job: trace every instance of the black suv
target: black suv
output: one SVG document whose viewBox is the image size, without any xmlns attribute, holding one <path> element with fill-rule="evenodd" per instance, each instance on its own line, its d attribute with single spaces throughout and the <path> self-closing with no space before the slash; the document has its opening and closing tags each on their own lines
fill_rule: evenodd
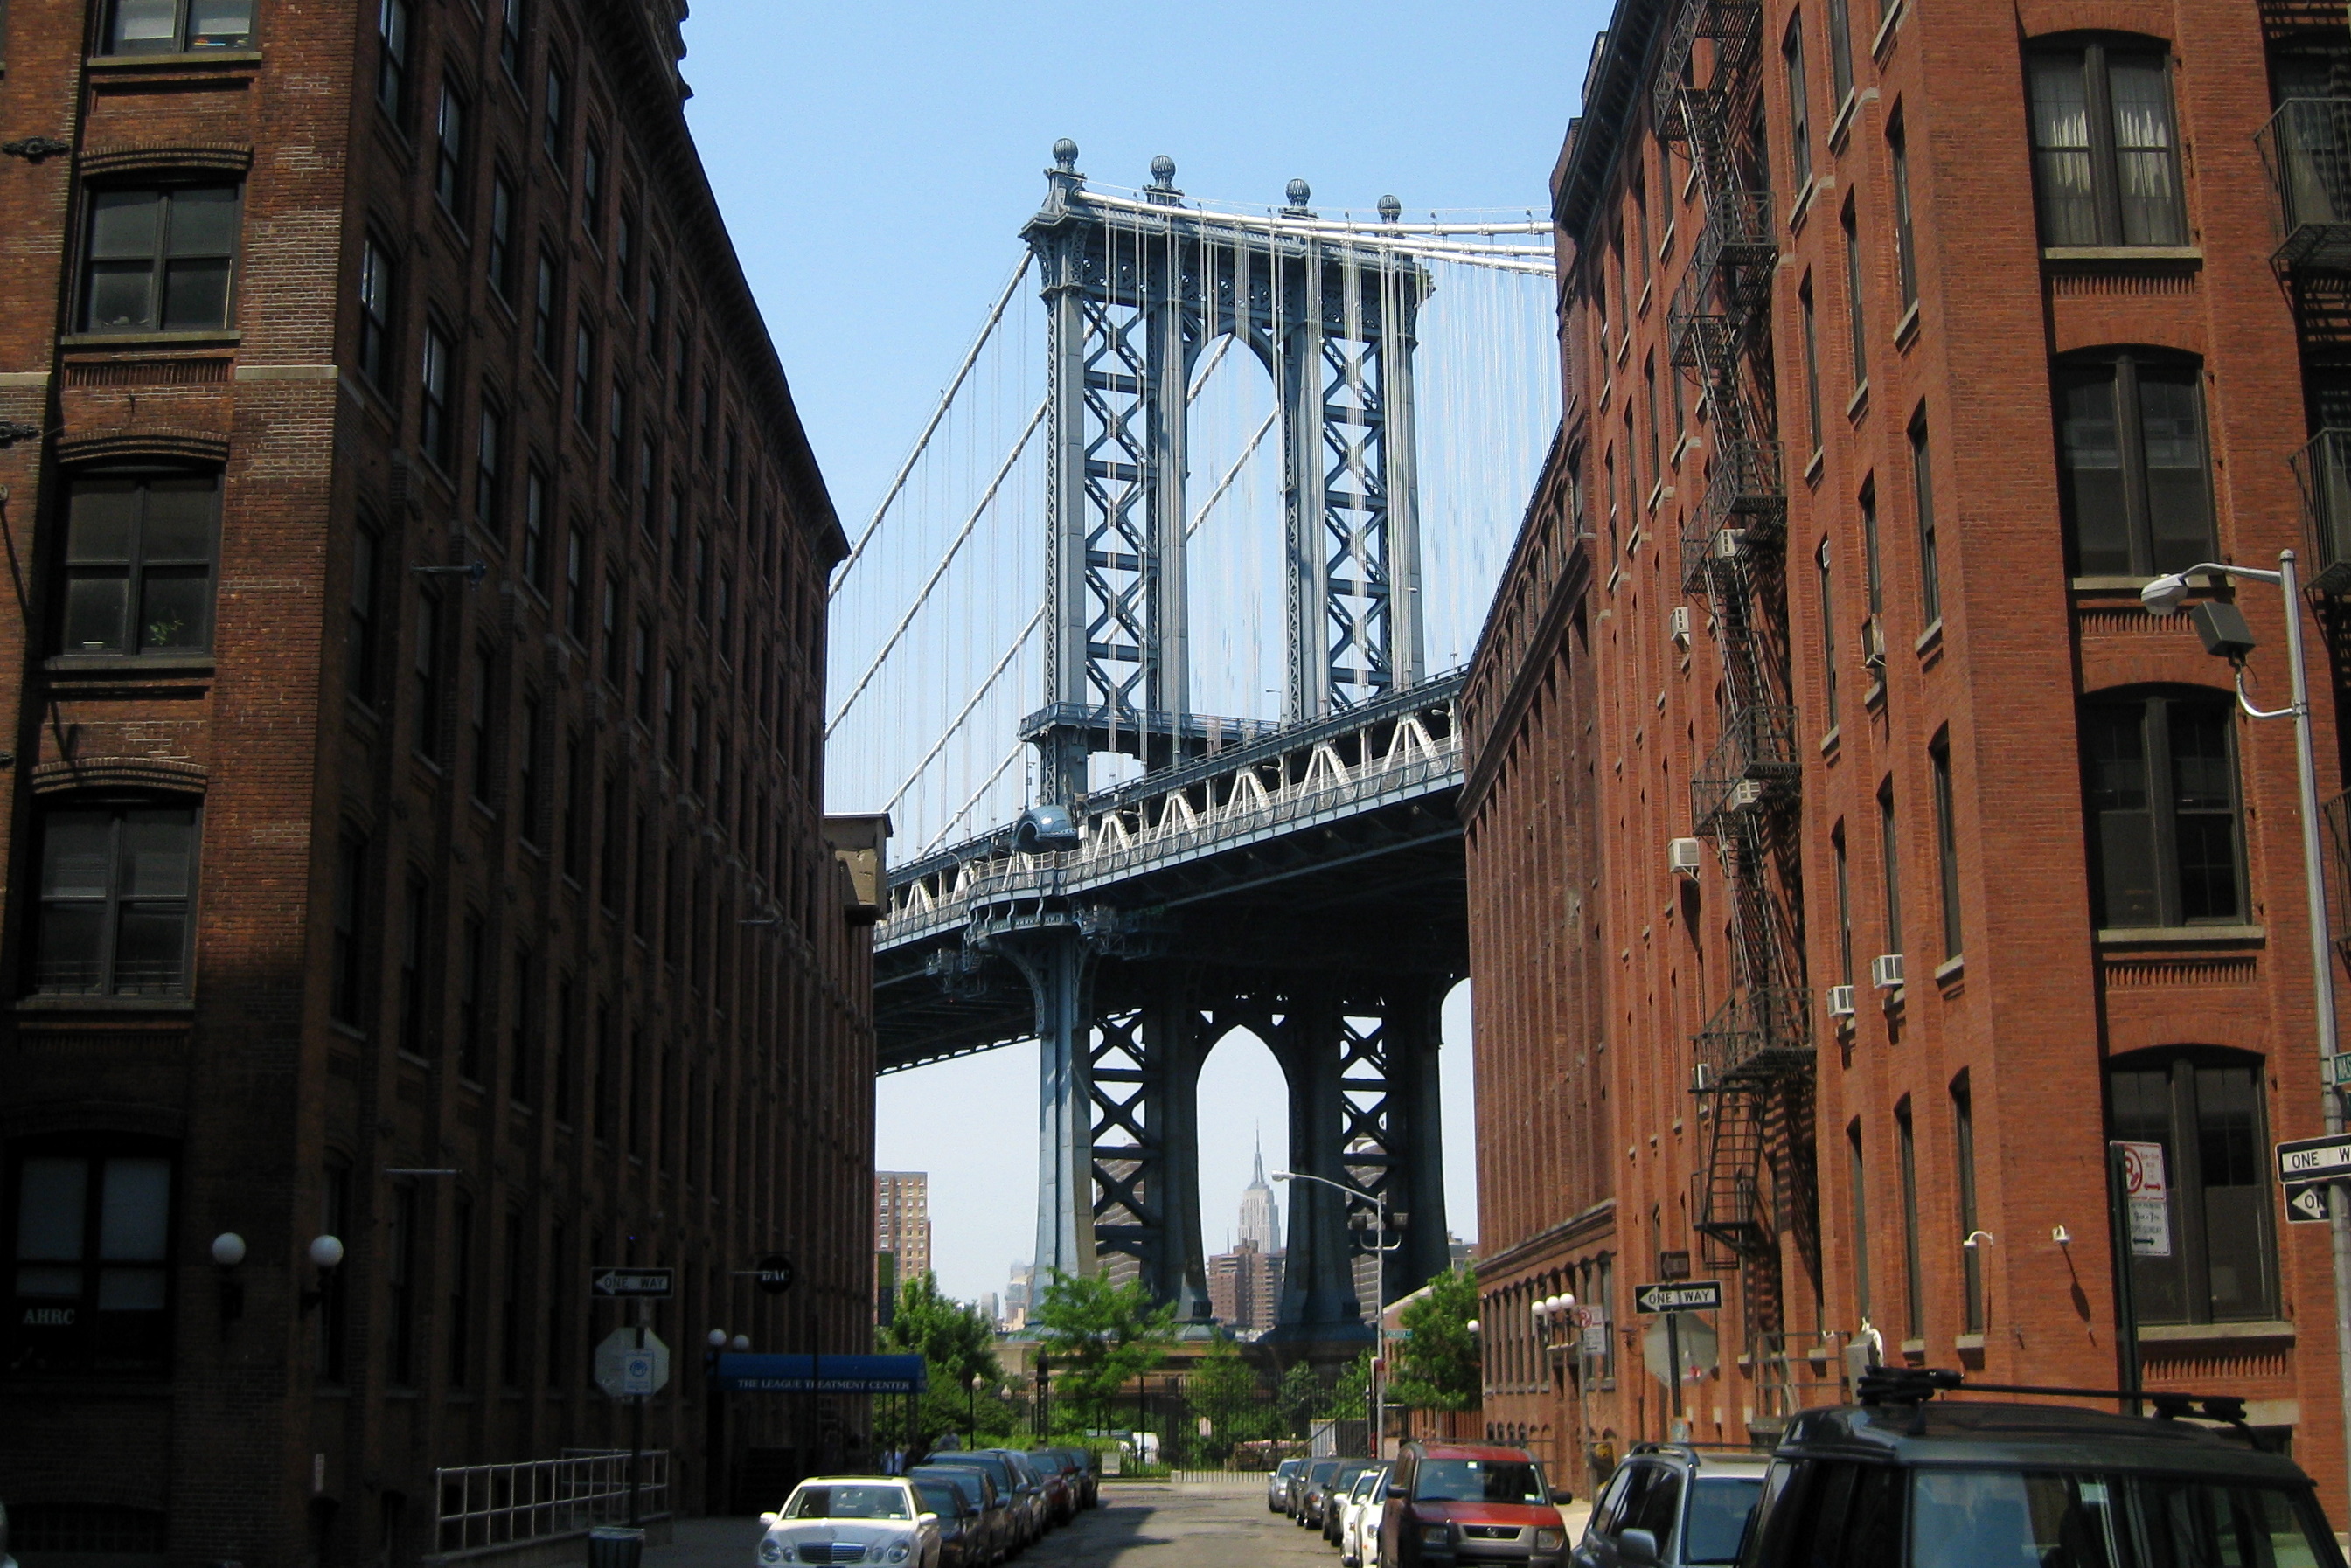
<svg viewBox="0 0 2351 1568">
<path fill-rule="evenodd" d="M 1762 1491 L 1770 1456 L 1749 1449 L 1700 1448 L 1685 1444 L 1636 1443 L 1597 1494 L 1585 1532 L 1572 1555 L 1575 1568 L 1693 1568 L 1699 1564 L 1730 1564 L 1738 1561 L 1749 1522 Z"/>
<path fill-rule="evenodd" d="M 2307 1475 L 2288 1458 L 2263 1450 L 2243 1421 L 2241 1399 L 2150 1394 L 2153 1417 L 2070 1406 L 1936 1398 L 1965 1385 L 1954 1372 L 1901 1369 L 1863 1379 L 1859 1406 L 1806 1411 L 1792 1419 L 1772 1458 L 1741 1568 L 1788 1568 L 1830 1563 L 1865 1568 L 1981 1568 L 1982 1564 L 2074 1568 L 2342 1568 L 2344 1562 Z M 2005 1394 L 2043 1391 L 1992 1385 L 1976 1391 Z"/>
</svg>

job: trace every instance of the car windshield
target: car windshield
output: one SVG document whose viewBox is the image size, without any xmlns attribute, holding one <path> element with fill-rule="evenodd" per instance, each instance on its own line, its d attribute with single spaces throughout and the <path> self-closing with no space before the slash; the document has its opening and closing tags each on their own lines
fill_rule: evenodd
<svg viewBox="0 0 2351 1568">
<path fill-rule="evenodd" d="M 934 1456 L 933 1462 L 984 1470 L 995 1480 L 999 1491 L 1008 1491 L 1012 1486 L 1011 1470 L 998 1457 L 985 1455 L 958 1456 L 944 1454 Z"/>
<path fill-rule="evenodd" d="M 784 1514 L 793 1519 L 907 1520 L 909 1516 L 904 1491 L 898 1486 L 875 1483 L 805 1486 L 795 1493 Z"/>
<path fill-rule="evenodd" d="M 920 1469 L 910 1473 L 919 1483 L 949 1488 L 962 1495 L 972 1509 L 976 1510 L 981 1507 L 983 1500 L 981 1478 L 976 1474 L 950 1468 L 944 1469 Z"/>
<path fill-rule="evenodd" d="M 1912 1479 L 1911 1568 L 1970 1568 L 1988 1563 L 2039 1564 L 2043 1568 L 2332 1568 L 2339 1560 L 2306 1490 L 2244 1481 L 1990 1470 L 1920 1470 Z"/>
<path fill-rule="evenodd" d="M 1544 1503 L 1547 1500 L 1537 1466 L 1526 1461 L 1428 1459 L 1419 1464 L 1414 1491 L 1416 1501 L 1477 1501 L 1498 1503 Z"/>
<path fill-rule="evenodd" d="M 1315 1461 L 1308 1472 L 1309 1484 L 1322 1485 L 1327 1482 L 1339 1467 L 1339 1462 L 1335 1460 Z"/>
<path fill-rule="evenodd" d="M 945 1522 L 959 1518 L 962 1511 L 958 1505 L 956 1490 L 946 1482 L 916 1481 L 916 1490 L 925 1511 L 939 1514 Z"/>
<path fill-rule="evenodd" d="M 1686 1525 L 1684 1560 L 1691 1563 L 1733 1563 L 1738 1559 L 1747 1525 L 1763 1489 L 1761 1477 L 1698 1477 L 1688 1505 Z"/>
<path fill-rule="evenodd" d="M 1277 1469 L 1277 1475 L 1285 1478 L 1294 1476 L 1301 1467 L 1301 1461 L 1293 1459 L 1281 1461 Z"/>
<path fill-rule="evenodd" d="M 1381 1472 L 1368 1469 L 1356 1479 L 1351 1496 L 1356 1499 L 1364 1499 L 1376 1494 L 1381 1478 Z"/>
</svg>

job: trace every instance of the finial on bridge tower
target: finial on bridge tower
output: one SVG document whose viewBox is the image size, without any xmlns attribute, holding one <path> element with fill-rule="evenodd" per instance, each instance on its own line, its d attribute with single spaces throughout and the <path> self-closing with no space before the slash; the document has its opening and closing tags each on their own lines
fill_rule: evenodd
<svg viewBox="0 0 2351 1568">
<path fill-rule="evenodd" d="M 1179 205 L 1182 192 L 1172 184 L 1176 167 L 1174 159 L 1165 154 L 1155 156 L 1150 164 L 1152 184 L 1144 192 L 1146 199 L 1160 204 Z"/>
<path fill-rule="evenodd" d="M 1080 149 L 1073 140 L 1065 137 L 1058 140 L 1053 145 L 1052 155 L 1059 169 L 1064 171 L 1074 171 Z"/>
<path fill-rule="evenodd" d="M 1049 192 L 1044 213 L 1060 213 L 1067 211 L 1071 201 L 1083 187 L 1084 176 L 1077 171 L 1078 145 L 1073 140 L 1065 137 L 1056 140 L 1052 149 L 1054 167 L 1046 171 L 1049 185 Z"/>
<path fill-rule="evenodd" d="M 1285 191 L 1288 205 L 1283 211 L 1293 215 L 1311 215 L 1307 204 L 1311 195 L 1311 187 L 1304 179 L 1294 178 L 1289 182 Z"/>
<path fill-rule="evenodd" d="M 1399 221 L 1403 209 L 1399 199 L 1391 193 L 1379 198 L 1378 210 L 1383 223 L 1394 223 Z"/>
</svg>

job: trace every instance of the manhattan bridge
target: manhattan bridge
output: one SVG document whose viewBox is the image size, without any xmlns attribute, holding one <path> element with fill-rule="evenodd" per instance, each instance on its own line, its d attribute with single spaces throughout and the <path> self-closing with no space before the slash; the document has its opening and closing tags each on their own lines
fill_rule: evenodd
<svg viewBox="0 0 2351 1568">
<path fill-rule="evenodd" d="M 1369 1336 L 1374 1303 L 1357 1300 L 1354 1258 L 1379 1246 L 1383 1300 L 1412 1290 L 1447 1263 L 1437 1072 L 1441 1003 L 1468 971 L 1460 823 L 1459 677 L 1559 418 L 1551 223 L 1535 213 L 1318 212 L 1302 180 L 1272 209 L 1187 200 L 1163 156 L 1140 191 L 1089 183 L 1071 141 L 1056 144 L 1043 205 L 1020 230 L 1025 250 L 833 583 L 828 796 L 839 808 L 890 812 L 898 845 L 875 948 L 879 1070 L 886 1074 L 1034 1038 L 1040 1047 L 1037 1268 L 1074 1273 L 1121 1266 L 1193 1323 L 1209 1315 L 1196 1178 L 1200 1066 L 1221 1038 L 1246 1030 L 1270 1049 L 1287 1081 L 1290 1167 L 1356 1190 L 1293 1181 L 1279 1336 L 1304 1350 Z"/>
</svg>

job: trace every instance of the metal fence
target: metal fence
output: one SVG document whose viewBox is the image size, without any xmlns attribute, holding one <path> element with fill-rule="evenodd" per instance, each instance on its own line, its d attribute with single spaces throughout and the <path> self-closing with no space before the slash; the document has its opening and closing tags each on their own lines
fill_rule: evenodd
<svg viewBox="0 0 2351 1568">
<path fill-rule="evenodd" d="M 441 1469 L 434 1471 L 436 1506 L 435 1551 L 444 1553 L 483 1549 L 579 1532 L 596 1525 L 627 1523 L 630 1515 L 628 1481 L 631 1459 L 626 1450 L 569 1450 L 560 1459 Z M 669 1511 L 670 1454 L 665 1450 L 648 1450 L 636 1459 L 639 1521 L 665 1517 Z"/>
</svg>

